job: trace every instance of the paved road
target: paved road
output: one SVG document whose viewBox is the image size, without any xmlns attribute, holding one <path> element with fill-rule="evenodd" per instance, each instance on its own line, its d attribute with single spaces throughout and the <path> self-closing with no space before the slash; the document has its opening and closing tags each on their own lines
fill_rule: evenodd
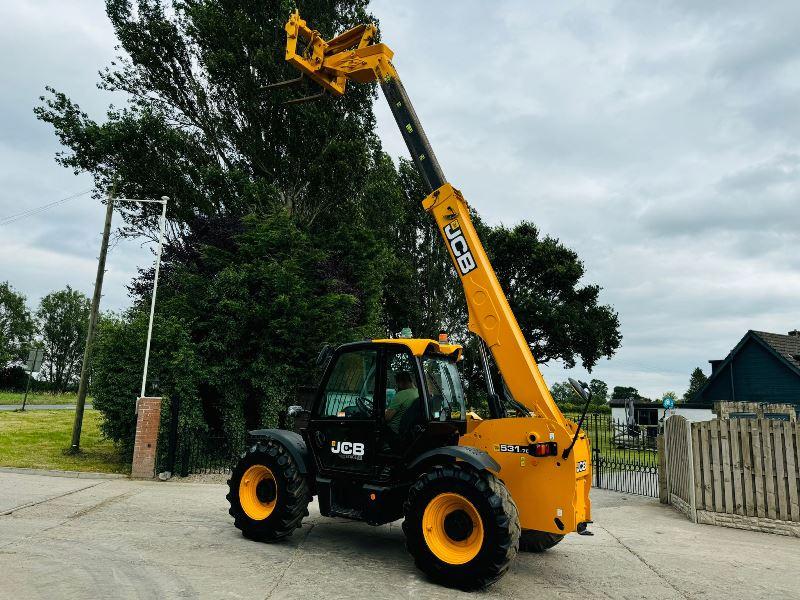
<svg viewBox="0 0 800 600">
<path fill-rule="evenodd" d="M 224 486 L 215 484 L 136 482 L 125 479 L 91 480 L 0 472 L 0 598 L 244 598 L 248 599 L 319 598 L 537 598 L 661 598 L 797 598 L 800 587 L 800 539 L 692 524 L 675 511 L 652 500 L 597 490 L 593 491 L 596 524 L 594 537 L 571 536 L 545 555 L 520 555 L 509 574 L 485 593 L 468 595 L 438 587 L 421 578 L 404 550 L 399 522 L 379 528 L 321 517 L 313 506 L 306 525 L 286 542 L 272 545 L 253 543 L 239 536 L 227 515 Z"/>
<path fill-rule="evenodd" d="M 36 405 L 28 404 L 26 406 L 26 411 L 31 410 L 75 410 L 76 405 L 70 404 Z M 21 403 L 16 405 L 0 405 L 0 411 L 13 411 L 21 408 Z M 90 404 L 85 404 L 85 410 L 90 410 L 94 407 Z"/>
</svg>

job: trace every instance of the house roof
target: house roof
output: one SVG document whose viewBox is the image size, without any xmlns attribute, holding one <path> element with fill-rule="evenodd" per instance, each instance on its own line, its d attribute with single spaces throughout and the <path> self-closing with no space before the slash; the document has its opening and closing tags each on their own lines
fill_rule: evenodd
<svg viewBox="0 0 800 600">
<path fill-rule="evenodd" d="M 754 335 L 759 337 L 765 343 L 775 352 L 799 369 L 800 369 L 800 335 L 786 335 L 757 331 L 751 331 Z"/>
<path fill-rule="evenodd" d="M 778 334 L 749 330 L 709 377 L 705 385 L 695 394 L 694 401 L 702 396 L 704 392 L 736 355 L 748 340 L 752 339 L 759 343 L 786 365 L 796 374 L 800 377 L 800 335 Z"/>
</svg>

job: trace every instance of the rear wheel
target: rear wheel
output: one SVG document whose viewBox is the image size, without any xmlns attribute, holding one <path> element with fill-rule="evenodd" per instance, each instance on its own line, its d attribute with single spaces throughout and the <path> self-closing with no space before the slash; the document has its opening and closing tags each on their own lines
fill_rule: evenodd
<svg viewBox="0 0 800 600">
<path fill-rule="evenodd" d="M 403 525 L 407 547 L 418 567 L 434 580 L 447 586 L 468 589 L 485 587 L 500 578 L 508 569 L 517 551 L 520 529 L 517 509 L 506 487 L 491 473 L 477 471 L 467 466 L 453 464 L 435 467 L 421 476 L 412 487 L 404 508 L 405 518 Z"/>
<path fill-rule="evenodd" d="M 533 552 L 538 553 L 546 551 L 559 543 L 565 537 L 562 535 L 533 530 L 523 530 L 520 539 L 519 550 L 523 552 Z"/>
<path fill-rule="evenodd" d="M 230 505 L 229 512 L 234 518 L 234 526 L 241 530 L 244 536 L 257 541 L 275 541 L 291 535 L 308 513 L 307 508 L 311 495 L 305 478 L 300 474 L 296 464 L 282 444 L 273 440 L 266 440 L 251 447 L 242 457 L 234 468 L 231 477 L 228 481 L 229 491 L 226 497 Z"/>
</svg>

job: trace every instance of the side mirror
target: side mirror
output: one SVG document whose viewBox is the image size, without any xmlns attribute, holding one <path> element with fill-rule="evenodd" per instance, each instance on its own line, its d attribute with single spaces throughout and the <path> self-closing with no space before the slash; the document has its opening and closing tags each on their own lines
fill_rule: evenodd
<svg viewBox="0 0 800 600">
<path fill-rule="evenodd" d="M 295 418 L 302 416 L 304 414 L 309 414 L 309 411 L 298 405 L 293 405 L 288 407 L 288 412 L 287 410 L 289 416 Z"/>
<path fill-rule="evenodd" d="M 333 347 L 329 344 L 325 343 L 321 349 L 316 360 L 316 365 L 321 367 L 325 367 L 332 356 L 334 352 Z"/>
<path fill-rule="evenodd" d="M 591 397 L 591 392 L 588 386 L 585 382 L 580 382 L 572 378 L 569 378 L 569 382 L 576 393 L 583 398 L 584 401 L 588 402 Z"/>
</svg>

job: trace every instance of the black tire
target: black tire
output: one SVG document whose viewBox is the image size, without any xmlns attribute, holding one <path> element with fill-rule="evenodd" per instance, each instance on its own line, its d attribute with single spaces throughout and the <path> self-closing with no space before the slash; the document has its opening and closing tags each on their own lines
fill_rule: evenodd
<svg viewBox="0 0 800 600">
<path fill-rule="evenodd" d="M 281 443 L 269 439 L 260 442 L 250 448 L 241 458 L 233 469 L 231 477 L 228 481 L 229 491 L 226 497 L 230 505 L 229 514 L 234 517 L 234 524 L 245 537 L 257 541 L 272 542 L 288 537 L 297 528 L 301 526 L 302 519 L 308 515 L 307 507 L 311 499 L 309 487 L 305 478 L 300 474 L 293 458 Z M 244 490 L 241 486 L 242 478 L 249 469 L 255 466 L 266 466 L 273 476 L 273 489 L 269 490 L 274 506 L 268 516 L 258 519 L 249 517 L 242 505 Z"/>
<path fill-rule="evenodd" d="M 522 552 L 528 552 L 541 553 L 551 548 L 559 543 L 564 537 L 563 535 L 533 530 L 523 530 L 520 538 L 519 549 Z"/>
<path fill-rule="evenodd" d="M 505 574 L 517 552 L 521 532 L 517 508 L 504 484 L 493 475 L 485 471 L 478 471 L 466 465 L 455 463 L 444 466 L 437 466 L 420 476 L 410 490 L 404 509 L 405 519 L 403 523 L 407 549 L 414 559 L 416 566 L 424 572 L 433 580 L 446 586 L 467 590 L 483 588 L 493 583 Z M 474 557 L 462 564 L 453 564 L 442 559 L 430 549 L 423 531 L 423 519 L 426 509 L 432 501 L 444 494 L 456 494 L 469 501 L 479 515 L 483 532 L 480 549 Z"/>
</svg>

